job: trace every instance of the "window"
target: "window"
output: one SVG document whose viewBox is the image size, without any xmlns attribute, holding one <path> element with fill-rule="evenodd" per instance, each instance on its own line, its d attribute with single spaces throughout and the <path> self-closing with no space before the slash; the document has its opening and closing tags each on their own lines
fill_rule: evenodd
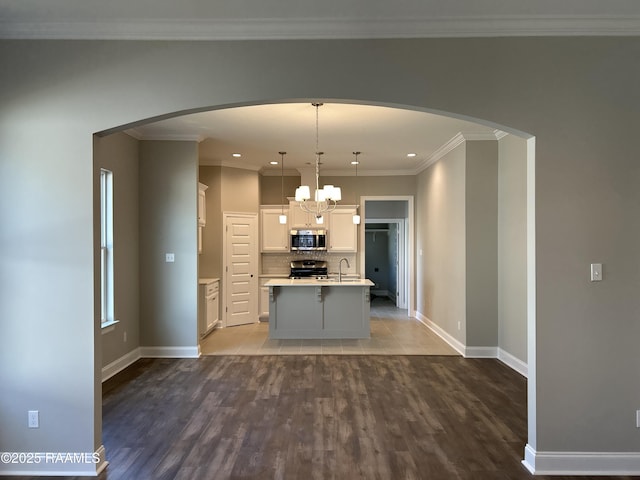
<svg viewBox="0 0 640 480">
<path fill-rule="evenodd" d="M 100 197 L 101 259 L 101 267 L 100 271 L 101 279 L 101 322 L 103 326 L 108 325 L 115 322 L 114 313 L 114 305 L 113 242 L 113 174 L 110 170 L 101 169 L 100 176 Z"/>
</svg>

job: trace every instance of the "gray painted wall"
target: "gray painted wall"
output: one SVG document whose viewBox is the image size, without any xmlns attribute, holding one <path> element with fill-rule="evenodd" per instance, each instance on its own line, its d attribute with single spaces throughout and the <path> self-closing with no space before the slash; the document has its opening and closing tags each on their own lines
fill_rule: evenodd
<svg viewBox="0 0 640 480">
<path fill-rule="evenodd" d="M 236 168 L 213 166 L 199 166 L 199 181 L 209 187 L 206 192 L 207 223 L 203 230 L 203 240 L 202 253 L 198 256 L 199 272 L 199 277 L 209 277 L 222 278 L 224 261 L 223 256 L 223 212 L 229 212 L 242 213 L 259 211 L 259 202 L 261 189 L 258 172 Z M 225 285 L 221 284 L 221 295 Z M 258 242 L 259 238 L 254 239 Z"/>
<path fill-rule="evenodd" d="M 197 146 L 196 142 L 162 141 L 142 141 L 140 148 L 140 276 L 140 311 L 141 345 L 151 347 L 165 346 L 178 347 L 197 347 L 197 294 L 198 276 L 197 253 L 197 169 L 198 165 Z M 165 253 L 175 253 L 175 263 L 169 263 L 165 261 Z"/>
<path fill-rule="evenodd" d="M 498 298 L 497 237 L 498 191 L 497 184 L 498 150 L 497 141 L 466 141 L 465 203 L 466 271 L 466 339 L 464 343 L 468 346 L 498 346 Z"/>
<path fill-rule="evenodd" d="M 199 276 L 202 278 L 222 278 L 223 266 L 222 252 L 223 248 L 222 224 L 223 220 L 221 206 L 221 197 L 222 191 L 221 180 L 222 178 L 221 167 L 217 166 L 199 166 L 199 181 L 208 186 L 206 193 L 206 216 L 207 223 L 202 232 L 202 251 L 198 258 L 199 268 Z"/>
<path fill-rule="evenodd" d="M 637 348 L 640 272 L 637 247 L 640 243 L 640 174 L 635 137 L 640 98 L 635 94 L 640 78 L 640 37 L 499 38 L 240 42 L 0 41 L 0 159 L 0 357 L 0 451 L 90 451 L 100 446 L 100 334 L 97 316 L 92 175 L 92 134 L 163 114 L 215 106 L 287 99 L 341 99 L 447 112 L 535 136 L 535 264 L 536 274 L 535 365 L 529 365 L 536 384 L 529 401 L 529 441 L 535 450 L 549 452 L 640 452 L 640 434 L 633 421 L 640 397 L 639 377 L 640 352 Z M 25 428 L 26 408 L 41 409 L 43 425 L 36 433 Z M 606 279 L 598 284 L 589 282 L 589 263 L 603 262 Z M 425 255 L 417 259 L 417 279 L 425 281 Z M 193 171 L 193 208 L 196 212 L 196 175 Z M 42 322 L 42 305 L 47 305 L 49 322 Z M 417 231 L 417 239 L 424 243 L 425 231 Z M 194 216 L 192 249 L 196 249 Z M 407 179 L 407 193 L 416 184 Z M 422 174 L 418 181 L 434 180 Z"/>
<path fill-rule="evenodd" d="M 527 320 L 526 297 L 527 292 L 526 237 L 527 230 L 526 221 L 526 141 L 518 137 L 510 135 L 499 140 L 498 181 L 498 286 L 499 348 L 527 363 Z"/>
<path fill-rule="evenodd" d="M 222 212 L 253 213 L 259 212 L 260 200 L 259 175 L 257 172 L 236 168 L 222 167 L 221 172 L 221 206 Z"/>
<path fill-rule="evenodd" d="M 260 205 L 277 205 L 288 204 L 287 198 L 295 197 L 295 191 L 298 186 L 300 186 L 300 176 L 284 176 L 284 200 L 282 193 L 281 177 L 259 175 L 260 193 Z"/>
<path fill-rule="evenodd" d="M 139 141 L 123 133 L 118 133 L 110 136 L 94 138 L 94 166 L 96 178 L 93 188 L 99 190 L 99 174 L 101 167 L 113 171 L 114 231 L 114 301 L 115 317 L 119 322 L 112 331 L 102 335 L 102 368 L 139 347 L 140 290 L 139 261 L 139 159 Z M 126 331 L 127 341 L 123 340 Z"/>
<path fill-rule="evenodd" d="M 408 218 L 408 203 L 406 200 L 400 201 L 380 201 L 374 200 L 366 202 L 366 215 L 367 219 L 404 219 Z M 400 195 L 404 194 L 402 190 L 400 190 L 395 194 Z"/>
<path fill-rule="evenodd" d="M 466 290 L 467 286 L 465 204 L 466 144 L 463 143 L 426 170 L 418 175 L 418 193 L 416 203 L 417 229 L 417 310 L 435 323 L 462 344 L 466 344 Z"/>
<path fill-rule="evenodd" d="M 321 176 L 320 180 L 322 184 L 332 184 L 341 187 L 343 194 L 343 199 L 341 203 L 346 205 L 351 204 L 361 204 L 360 197 L 364 196 L 405 195 L 415 195 L 416 189 L 416 180 L 415 176 L 361 176 L 357 177 L 353 176 Z"/>
</svg>

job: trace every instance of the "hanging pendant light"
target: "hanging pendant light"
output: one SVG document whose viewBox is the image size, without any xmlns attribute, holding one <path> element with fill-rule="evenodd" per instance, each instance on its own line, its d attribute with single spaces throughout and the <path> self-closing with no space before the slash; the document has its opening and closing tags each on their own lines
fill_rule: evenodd
<svg viewBox="0 0 640 480">
<path fill-rule="evenodd" d="M 323 213 L 332 211 L 336 208 L 337 202 L 341 200 L 341 189 L 332 185 L 325 185 L 321 190 L 319 187 L 319 170 L 320 160 L 324 152 L 319 151 L 319 107 L 323 105 L 322 103 L 315 103 L 311 104 L 316 108 L 316 144 L 315 177 L 316 183 L 315 188 L 314 199 L 311 200 L 310 185 L 302 185 L 297 188 L 295 194 L 295 199 L 303 211 L 314 214 L 317 224 L 323 224 Z"/>
<path fill-rule="evenodd" d="M 279 153 L 281 156 L 281 202 L 282 200 L 281 209 L 281 213 L 279 216 L 279 223 L 285 225 L 283 224 L 287 224 L 287 217 L 284 213 L 284 200 L 285 202 L 284 193 L 284 156 L 287 152 L 281 151 Z"/>
<path fill-rule="evenodd" d="M 352 218 L 353 224 L 358 225 L 361 223 L 361 218 L 358 211 L 359 206 L 358 203 L 357 188 L 358 166 L 359 165 L 358 156 L 361 152 L 352 152 L 355 156 L 355 160 L 350 163 L 355 164 L 355 176 L 356 180 L 355 181 L 356 185 L 354 189 L 354 193 L 356 206 L 356 212 Z"/>
</svg>

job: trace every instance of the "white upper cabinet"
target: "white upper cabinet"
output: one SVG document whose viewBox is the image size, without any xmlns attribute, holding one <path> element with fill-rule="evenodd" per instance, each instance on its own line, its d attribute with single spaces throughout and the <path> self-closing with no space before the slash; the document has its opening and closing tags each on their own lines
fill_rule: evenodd
<svg viewBox="0 0 640 480">
<path fill-rule="evenodd" d="M 289 224 L 292 228 L 311 227 L 316 226 L 315 221 L 315 216 L 307 212 L 303 211 L 300 207 L 298 202 L 290 202 L 290 213 Z"/>
<path fill-rule="evenodd" d="M 260 238 L 261 252 L 289 252 L 289 235 L 288 224 L 279 224 L 279 217 L 282 211 L 281 207 L 266 207 L 260 209 L 261 217 Z M 288 215 L 289 208 L 284 208 L 284 214 Z"/>
<path fill-rule="evenodd" d="M 202 252 L 202 230 L 206 223 L 206 191 L 208 187 L 207 185 L 198 182 L 198 206 L 197 210 L 198 220 L 198 253 L 201 254 Z"/>
<path fill-rule="evenodd" d="M 306 212 L 300 208 L 299 203 L 292 201 L 290 204 L 290 213 L 289 224 L 291 228 L 326 228 L 328 224 L 328 218 L 331 213 L 323 213 L 323 224 L 318 224 L 316 220 L 315 214 Z"/>
<path fill-rule="evenodd" d="M 356 212 L 356 207 L 338 207 L 334 210 L 328 216 L 329 221 L 327 230 L 328 240 L 328 252 L 357 252 L 357 225 L 353 224 L 353 216 Z"/>
<path fill-rule="evenodd" d="M 206 191 L 208 186 L 201 183 L 198 184 L 199 189 L 198 194 L 198 226 L 203 227 L 206 225 Z"/>
</svg>

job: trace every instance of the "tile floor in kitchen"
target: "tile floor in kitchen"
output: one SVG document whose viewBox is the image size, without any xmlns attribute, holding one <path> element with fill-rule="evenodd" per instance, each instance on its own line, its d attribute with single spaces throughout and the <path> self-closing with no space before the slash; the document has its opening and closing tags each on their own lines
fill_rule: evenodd
<svg viewBox="0 0 640 480">
<path fill-rule="evenodd" d="M 215 330 L 201 341 L 201 351 L 203 355 L 224 355 L 325 354 L 334 355 L 338 354 L 399 355 L 459 355 L 456 351 L 417 319 L 407 317 L 407 311 L 395 308 L 391 301 L 378 297 L 371 303 L 371 339 L 280 340 L 268 339 L 268 322 L 263 322 Z"/>
</svg>

